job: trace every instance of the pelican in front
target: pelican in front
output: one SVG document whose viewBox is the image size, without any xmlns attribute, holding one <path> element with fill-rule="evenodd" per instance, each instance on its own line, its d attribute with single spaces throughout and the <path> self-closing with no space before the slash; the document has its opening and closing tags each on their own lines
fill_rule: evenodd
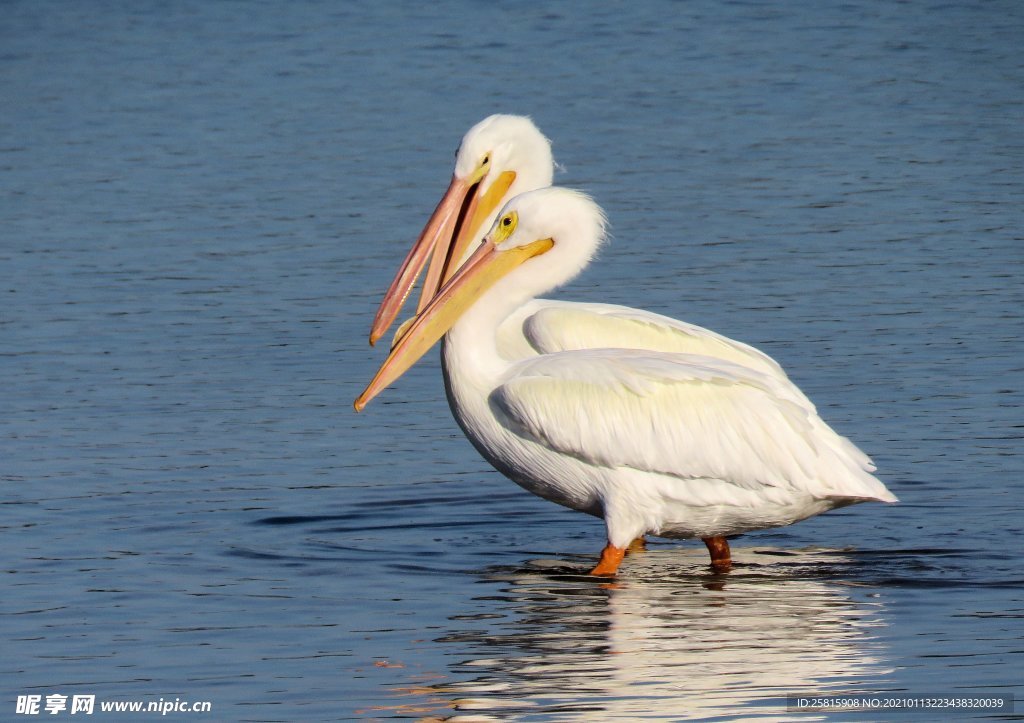
<svg viewBox="0 0 1024 723">
<path fill-rule="evenodd" d="M 501 324 L 535 297 L 571 280 L 587 265 L 605 237 L 605 218 L 599 207 L 585 194 L 561 188 L 546 188 L 519 195 L 505 205 L 479 247 L 406 328 L 370 384 L 354 403 L 357 412 L 444 337 L 442 355 L 447 397 L 456 419 L 477 450 L 498 470 L 535 495 L 604 519 L 608 539 L 592 575 L 615 575 L 630 542 L 643 535 L 704 539 L 716 569 L 729 568 L 728 535 L 787 525 L 834 508 L 870 500 L 892 502 L 897 500 L 871 472 L 874 468 L 858 448 L 828 427 L 791 381 L 723 358 L 699 354 L 620 348 L 575 349 L 510 360 L 500 352 Z"/>
</svg>

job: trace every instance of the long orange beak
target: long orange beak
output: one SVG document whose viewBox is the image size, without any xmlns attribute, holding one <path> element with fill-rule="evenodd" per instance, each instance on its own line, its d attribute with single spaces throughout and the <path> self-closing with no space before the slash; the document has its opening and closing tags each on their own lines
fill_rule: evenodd
<svg viewBox="0 0 1024 723">
<path fill-rule="evenodd" d="M 466 197 L 472 187 L 467 181 L 454 176 L 449 186 L 420 235 L 410 250 L 384 296 L 373 323 L 370 335 L 370 344 L 374 345 L 394 321 L 431 254 L 442 257 L 447 255 L 447 241 L 444 249 L 437 249 L 439 239 L 451 239 Z"/>
<path fill-rule="evenodd" d="M 500 279 L 527 260 L 549 250 L 554 244 L 553 239 L 543 239 L 524 245 L 500 251 L 490 239 L 486 239 L 451 280 L 440 291 L 416 318 L 397 342 L 371 382 L 354 403 L 355 411 L 362 411 L 366 404 L 413 366 L 457 321 L 474 302 Z"/>
<path fill-rule="evenodd" d="M 430 262 L 417 309 L 420 313 L 457 270 L 471 241 L 477 236 L 484 221 L 503 201 L 516 176 L 511 170 L 500 173 L 484 194 L 477 193 L 481 182 L 454 177 L 422 232 L 410 250 L 385 295 L 374 320 L 370 335 L 370 344 L 374 345 L 385 333 L 396 317 L 430 256 Z M 396 336 L 396 340 L 406 331 L 404 326 Z"/>
</svg>

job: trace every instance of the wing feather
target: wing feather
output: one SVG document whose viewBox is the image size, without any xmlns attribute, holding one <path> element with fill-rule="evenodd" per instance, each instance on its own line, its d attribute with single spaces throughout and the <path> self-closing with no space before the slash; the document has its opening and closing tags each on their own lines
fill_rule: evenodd
<svg viewBox="0 0 1024 723">
<path fill-rule="evenodd" d="M 793 385 L 764 373 L 713 357 L 623 349 L 565 351 L 522 361 L 491 395 L 492 405 L 503 413 L 517 433 L 559 452 L 608 468 L 627 467 L 687 479 L 714 478 L 748 489 L 775 488 L 806 492 L 814 495 L 895 499 L 872 474 L 869 459 L 820 420 L 812 406 L 804 405 L 786 388 Z"/>
<path fill-rule="evenodd" d="M 727 360 L 775 376 L 786 377 L 778 362 L 756 348 L 734 340 L 702 327 L 646 311 L 618 305 L 544 301 L 536 303 L 521 321 L 523 334 L 538 354 L 549 354 L 561 351 L 604 348 L 646 349 L 656 351 L 704 355 Z"/>
</svg>

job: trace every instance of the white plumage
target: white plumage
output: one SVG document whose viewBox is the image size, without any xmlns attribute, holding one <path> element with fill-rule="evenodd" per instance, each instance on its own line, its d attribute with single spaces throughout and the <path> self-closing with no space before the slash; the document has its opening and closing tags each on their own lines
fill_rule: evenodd
<svg viewBox="0 0 1024 723">
<path fill-rule="evenodd" d="M 505 206 L 484 242 L 409 327 L 356 405 L 358 410 L 409 367 L 446 331 L 443 356 L 447 396 L 456 419 L 476 448 L 500 471 L 536 495 L 605 519 L 609 544 L 595 574 L 613 574 L 628 542 L 643 534 L 704 538 L 716 559 L 711 539 L 726 547 L 721 563 L 729 564 L 725 535 L 788 524 L 836 507 L 866 500 L 895 501 L 895 497 L 870 472 L 874 469 L 867 457 L 825 424 L 808 401 L 771 359 L 751 348 L 712 334 L 699 336 L 698 349 L 715 349 L 737 360 L 689 352 L 615 348 L 581 348 L 549 352 L 551 335 L 542 316 L 553 308 L 541 307 L 524 322 L 522 336 L 538 354 L 510 360 L 502 342 L 510 318 L 518 317 L 535 296 L 568 281 L 585 267 L 604 237 L 604 215 L 588 196 L 566 189 L 546 188 L 517 196 Z M 642 312 L 601 309 L 598 313 L 626 326 L 652 324 Z M 688 325 L 658 323 L 655 335 L 686 339 Z M 554 308 L 553 314 L 574 314 L 571 308 Z"/>
<path fill-rule="evenodd" d="M 549 141 L 528 117 L 498 114 L 487 117 L 467 131 L 457 151 L 453 182 L 390 288 L 371 330 L 371 342 L 380 337 L 392 322 L 431 252 L 431 268 L 421 296 L 420 309 L 434 296 L 443 281 L 449 279 L 475 249 L 505 203 L 518 194 L 550 186 L 555 166 Z M 647 311 L 619 305 L 533 299 L 511 313 L 498 328 L 498 346 L 503 357 L 513 360 L 568 350 L 607 348 L 630 348 L 699 354 L 731 361 L 789 382 L 783 369 L 769 356 L 750 346 L 701 327 Z M 443 209 L 463 208 L 468 196 L 472 211 L 459 220 L 453 212 L 445 215 Z M 796 386 L 790 384 L 794 394 L 810 404 Z M 409 262 L 416 257 L 420 265 L 410 267 Z"/>
</svg>

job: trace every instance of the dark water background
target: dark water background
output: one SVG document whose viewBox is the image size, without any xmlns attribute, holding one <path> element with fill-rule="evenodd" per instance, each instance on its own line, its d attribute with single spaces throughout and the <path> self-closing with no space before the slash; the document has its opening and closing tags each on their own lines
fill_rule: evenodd
<svg viewBox="0 0 1024 723">
<path fill-rule="evenodd" d="M 5 581 L 0 609 L 0 718 L 13 718 L 18 695 L 95 694 L 99 700 L 210 700 L 218 720 L 468 717 L 560 720 L 812 717 L 785 713 L 786 693 L 982 697 L 1024 694 L 1022 413 L 1024 273 L 1024 11 L 1019 3 L 764 3 L 492 4 L 23 2 L 0 5 L 0 557 Z M 630 557 L 614 587 L 582 576 L 603 542 L 601 523 L 533 498 L 489 469 L 460 434 L 447 409 L 435 354 L 358 417 L 349 406 L 383 356 L 364 341 L 380 293 L 450 176 L 453 150 L 465 129 L 490 112 L 529 113 L 554 143 L 560 183 L 589 189 L 610 214 L 615 241 L 563 298 L 626 303 L 686 319 L 756 345 L 780 361 L 829 422 L 872 454 L 900 506 L 862 505 L 734 541 L 735 572 L 712 576 L 701 545 L 654 542 L 646 554 Z M 873 711 L 863 719 L 937 719 L 947 715 Z"/>
</svg>

